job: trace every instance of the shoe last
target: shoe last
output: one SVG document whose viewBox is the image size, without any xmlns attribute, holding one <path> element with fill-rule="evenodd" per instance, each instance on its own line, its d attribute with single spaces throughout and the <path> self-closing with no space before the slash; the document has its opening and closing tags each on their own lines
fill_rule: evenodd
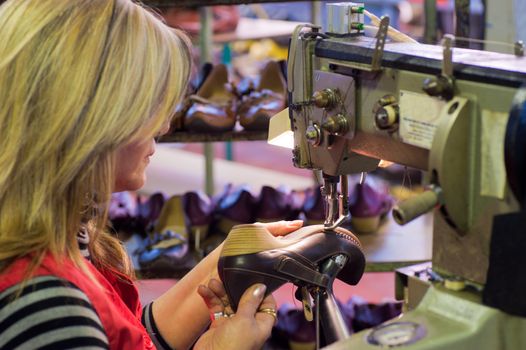
<svg viewBox="0 0 526 350">
<path fill-rule="evenodd" d="M 278 62 L 274 61 L 269 61 L 261 72 L 261 76 L 258 85 L 254 91 L 243 97 L 237 109 L 237 113 L 241 126 L 246 130 L 267 130 L 270 118 L 282 110 L 286 107 L 286 82 Z"/>
<path fill-rule="evenodd" d="M 354 285 L 360 280 L 365 268 L 365 260 L 359 241 L 350 231 L 340 228 L 330 232 L 325 232 L 322 225 L 306 226 L 281 238 L 274 237 L 263 224 L 247 224 L 235 226 L 225 240 L 218 263 L 218 271 L 232 306 L 235 310 L 242 295 L 246 289 L 255 283 L 264 283 L 267 287 L 267 294 L 271 293 L 285 283 L 291 282 L 298 286 L 311 285 L 313 280 L 321 281 L 328 288 L 332 288 L 332 282 L 327 275 L 320 276 L 319 265 L 332 256 L 342 254 L 348 258 L 345 265 L 336 277 L 348 284 Z"/>
<path fill-rule="evenodd" d="M 178 113 L 184 114 L 184 129 L 188 131 L 201 132 L 223 132 L 233 130 L 236 122 L 236 116 L 235 112 L 237 97 L 228 79 L 228 74 L 227 67 L 223 64 L 218 64 L 212 68 L 200 87 L 195 94 L 189 96 L 186 106 Z"/>
<path fill-rule="evenodd" d="M 349 209 L 351 216 L 351 225 L 356 231 L 364 233 L 373 232 L 377 230 L 380 224 L 381 219 L 391 208 L 393 203 L 392 198 L 387 191 L 377 190 L 365 181 L 363 184 L 357 183 L 351 193 L 349 200 Z"/>
</svg>

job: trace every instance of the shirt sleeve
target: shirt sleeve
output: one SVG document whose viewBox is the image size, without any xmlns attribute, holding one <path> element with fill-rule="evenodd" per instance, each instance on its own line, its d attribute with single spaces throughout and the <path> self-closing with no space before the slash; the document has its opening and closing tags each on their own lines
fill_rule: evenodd
<svg viewBox="0 0 526 350">
<path fill-rule="evenodd" d="M 144 307 L 143 310 L 141 321 L 144 326 L 149 334 L 152 341 L 154 343 L 158 350 L 172 350 L 171 348 L 164 338 L 163 338 L 158 329 L 153 316 L 152 308 L 153 302 L 151 302 Z"/>
<path fill-rule="evenodd" d="M 31 349 L 37 348 L 42 349 L 86 348 L 95 349 L 109 349 L 108 339 L 98 315 L 85 293 L 68 281 L 52 276 L 39 276 L 29 280 L 21 290 L 20 285 L 16 285 L 0 293 L 0 349 L 26 348 Z"/>
</svg>

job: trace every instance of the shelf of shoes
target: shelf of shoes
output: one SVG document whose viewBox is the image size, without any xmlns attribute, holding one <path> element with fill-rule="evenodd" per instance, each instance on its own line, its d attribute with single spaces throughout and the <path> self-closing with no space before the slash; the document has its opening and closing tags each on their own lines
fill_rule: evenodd
<svg viewBox="0 0 526 350">
<path fill-rule="evenodd" d="M 181 131 L 180 132 L 176 132 L 166 135 L 159 139 L 159 142 L 173 143 L 214 142 L 241 141 L 258 141 L 267 140 L 268 135 L 268 131 L 232 131 L 217 133 L 200 133 Z"/>
<path fill-rule="evenodd" d="M 304 22 L 299 22 L 280 20 L 257 18 L 249 18 L 241 17 L 238 23 L 235 31 L 231 32 L 220 33 L 214 34 L 212 39 L 214 43 L 225 43 L 244 40 L 254 40 L 270 38 L 277 39 L 277 38 L 290 37 L 296 26 Z"/>
<path fill-rule="evenodd" d="M 268 61 L 262 69 L 257 83 L 240 83 L 236 86 L 229 81 L 228 70 L 227 66 L 223 64 L 214 65 L 204 65 L 203 70 L 203 82 L 199 84 L 194 93 L 189 95 L 179 108 L 174 119 L 173 132 L 162 137 L 161 142 L 206 142 L 229 141 L 247 141 L 266 140 L 268 135 L 269 118 L 282 110 L 286 107 L 286 99 L 285 95 L 286 87 L 285 79 L 279 62 Z"/>
<path fill-rule="evenodd" d="M 282 2 L 284 0 L 143 0 L 142 3 L 154 7 L 184 7 L 191 6 L 195 7 L 198 6 L 221 5 L 235 5 L 240 4 L 259 3 Z M 294 1 L 302 1 L 300 0 L 291 0 Z"/>
<path fill-rule="evenodd" d="M 260 1 L 226 0 L 213 1 L 209 0 L 201 0 L 197 1 L 183 0 L 178 1 L 172 0 L 143 0 L 142 3 L 149 7 L 159 8 L 161 12 L 170 11 L 170 8 L 185 7 L 199 8 L 199 13 L 200 21 L 197 33 L 199 38 L 200 58 L 201 63 L 212 61 L 212 46 L 214 42 L 219 43 L 225 43 L 240 40 L 259 39 L 273 37 L 283 37 L 291 34 L 297 24 L 295 23 L 278 23 L 267 20 L 263 24 L 260 19 L 257 27 L 261 28 L 257 33 L 257 37 L 247 35 L 247 33 L 254 33 L 255 20 L 243 19 L 238 24 L 239 29 L 232 33 L 219 34 L 213 35 L 213 24 L 212 6 L 219 5 L 233 5 L 254 3 L 275 2 L 283 2 L 279 0 Z M 266 132 L 256 133 L 240 133 L 236 132 L 231 134 L 227 133 L 222 135 L 216 134 L 209 134 L 205 135 L 192 133 L 193 135 L 178 133 L 162 138 L 161 142 L 202 142 L 205 159 L 205 189 L 206 193 L 211 194 L 215 192 L 214 188 L 213 153 L 210 142 L 242 140 L 266 140 Z M 313 7 L 313 19 L 317 17 L 318 1 L 315 1 Z M 268 33 L 270 28 L 272 28 L 272 33 Z M 230 147 L 228 143 L 226 148 Z"/>
</svg>

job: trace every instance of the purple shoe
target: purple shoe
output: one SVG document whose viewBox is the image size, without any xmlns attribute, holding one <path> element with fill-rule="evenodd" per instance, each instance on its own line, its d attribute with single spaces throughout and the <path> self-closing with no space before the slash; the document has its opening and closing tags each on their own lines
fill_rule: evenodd
<svg viewBox="0 0 526 350">
<path fill-rule="evenodd" d="M 192 191 L 184 194 L 183 199 L 184 211 L 187 219 L 191 242 L 197 246 L 208 236 L 209 227 L 212 222 L 213 216 L 213 210 L 214 208 L 211 200 L 203 191 Z"/>
<path fill-rule="evenodd" d="M 144 236 L 149 232 L 153 231 L 154 226 L 160 215 L 167 198 L 164 193 L 158 192 L 148 197 L 146 200 L 141 200 L 139 197 L 138 206 L 138 230 L 141 235 Z"/>
<path fill-rule="evenodd" d="M 255 219 L 258 222 L 273 222 L 283 220 L 292 220 L 296 219 L 298 214 L 297 207 L 295 209 L 293 194 L 291 191 L 283 187 L 276 188 L 269 186 L 263 186 L 257 201 Z"/>
<path fill-rule="evenodd" d="M 280 345 L 295 350 L 314 350 L 316 346 L 316 335 L 315 322 L 310 322 L 306 320 L 303 310 L 299 309 L 295 306 L 287 303 L 282 305 L 278 310 L 277 315 L 277 322 L 272 333 L 273 340 Z"/>
<path fill-rule="evenodd" d="M 307 226 L 312 225 L 323 224 L 325 220 L 325 203 L 323 198 L 319 187 L 313 187 L 306 190 L 305 197 L 305 201 L 302 210 L 306 220 L 305 225 Z"/>
<path fill-rule="evenodd" d="M 374 187 L 366 182 L 362 184 L 357 183 L 351 193 L 349 199 L 349 208 L 351 215 L 351 224 L 355 231 L 363 233 L 373 232 L 377 230 L 380 225 L 381 220 L 388 212 L 392 208 L 393 200 L 391 196 L 389 195 L 387 187 L 383 186 L 384 187 L 376 186 Z"/>
<path fill-rule="evenodd" d="M 196 260 L 190 247 L 189 240 L 188 221 L 185 214 L 182 195 L 174 195 L 167 200 L 164 205 L 154 228 L 154 232 L 149 235 L 145 240 L 142 247 L 138 252 L 138 260 L 141 270 L 141 274 L 151 277 L 180 277 L 191 269 L 196 264 Z"/>
<path fill-rule="evenodd" d="M 242 185 L 240 186 L 227 188 L 226 192 L 220 199 L 215 209 L 216 223 L 215 228 L 226 235 L 235 225 L 253 223 L 255 220 L 256 200 L 246 185 Z"/>
<path fill-rule="evenodd" d="M 353 296 L 344 304 L 340 302 L 340 309 L 345 321 L 349 328 L 350 333 L 358 332 L 362 330 L 371 328 L 400 315 L 402 310 L 402 302 L 386 302 L 375 304 L 369 303 L 364 299 L 357 296 Z"/>
<path fill-rule="evenodd" d="M 193 256 L 186 238 L 179 234 L 169 230 L 162 233 L 150 234 L 144 241 L 142 247 L 137 250 L 140 273 L 143 278 L 180 278 L 195 266 L 197 262 Z"/>
</svg>

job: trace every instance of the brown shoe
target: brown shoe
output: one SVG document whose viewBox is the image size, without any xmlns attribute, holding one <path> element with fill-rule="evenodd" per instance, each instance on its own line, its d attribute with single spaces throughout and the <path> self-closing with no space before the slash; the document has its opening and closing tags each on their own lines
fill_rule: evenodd
<svg viewBox="0 0 526 350">
<path fill-rule="evenodd" d="M 271 293 L 287 282 L 291 282 L 298 286 L 320 286 L 328 289 L 332 288 L 333 277 L 321 274 L 319 267 L 329 258 L 336 255 L 343 255 L 347 257 L 343 267 L 336 277 L 345 283 L 355 286 L 361 278 L 365 267 L 365 259 L 359 240 L 349 231 L 342 228 L 337 228 L 333 231 L 325 232 L 323 225 L 305 226 L 281 238 L 275 237 L 261 224 L 236 225 L 226 238 L 218 263 L 218 273 L 224 285 L 232 307 L 236 310 L 241 296 L 247 288 L 255 283 L 264 283 L 267 287 L 267 294 Z"/>
<path fill-rule="evenodd" d="M 282 110 L 286 107 L 286 84 L 285 79 L 278 62 L 270 60 L 261 72 L 259 83 L 254 91 L 247 96 L 243 97 L 237 111 L 241 126 L 246 130 L 267 130 L 270 118 Z"/>
<path fill-rule="evenodd" d="M 184 118 L 184 129 L 188 131 L 201 132 L 221 132 L 233 130 L 236 122 L 235 107 L 237 96 L 232 90 L 231 85 L 228 80 L 228 73 L 227 68 L 224 64 L 220 64 L 213 67 L 201 86 L 195 94 L 189 96 Z"/>
</svg>

